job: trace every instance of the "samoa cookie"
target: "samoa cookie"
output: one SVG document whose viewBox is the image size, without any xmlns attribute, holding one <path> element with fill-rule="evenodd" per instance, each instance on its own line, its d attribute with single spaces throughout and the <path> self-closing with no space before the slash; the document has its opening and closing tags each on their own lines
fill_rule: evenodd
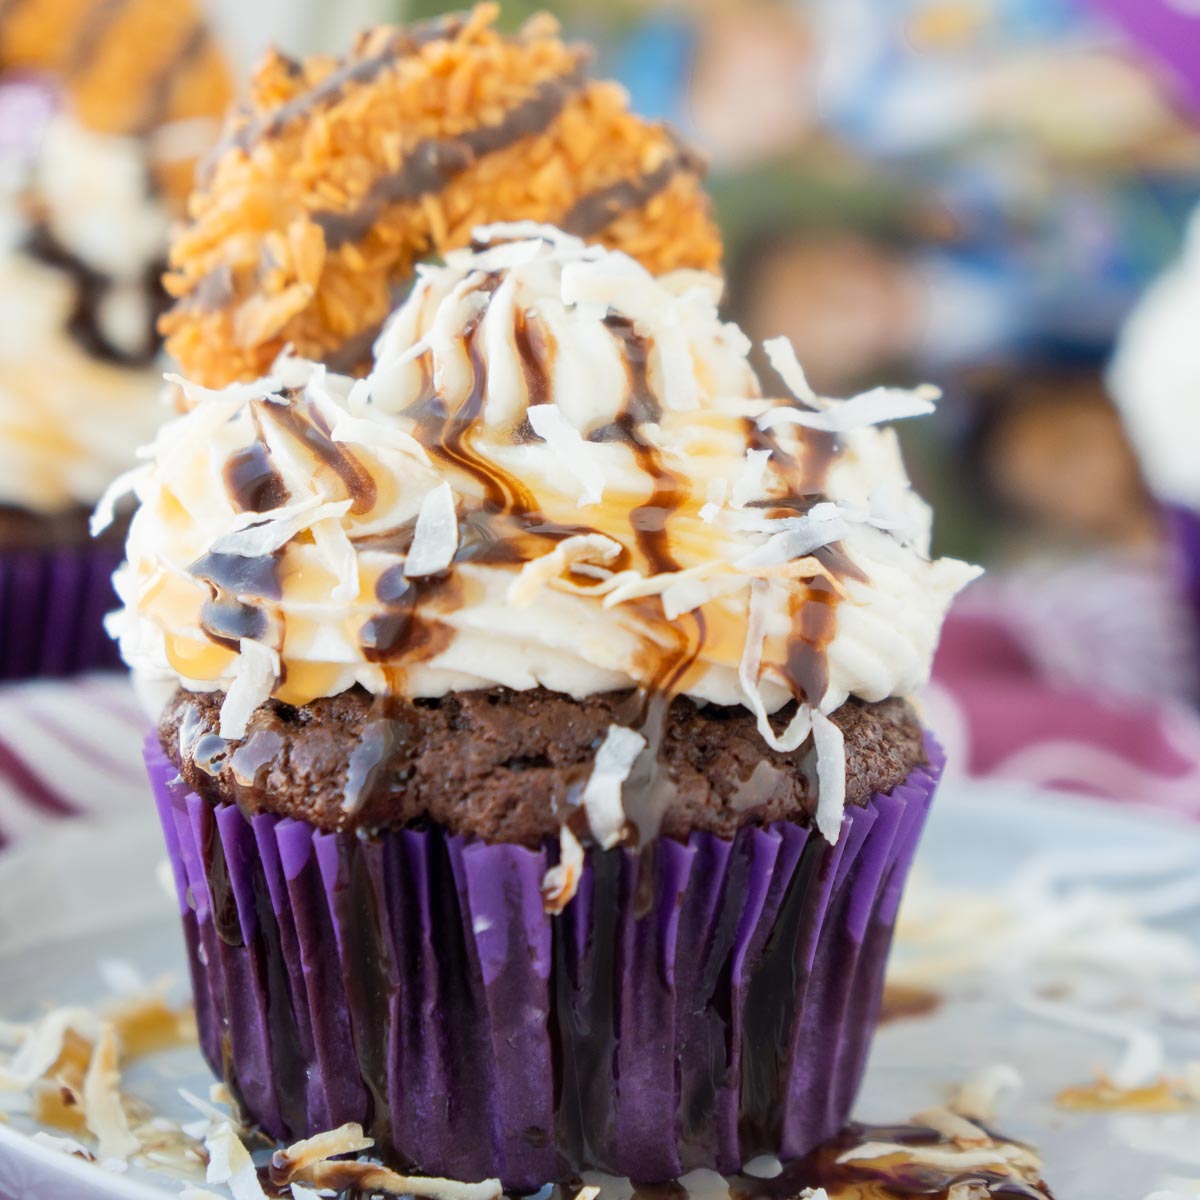
<svg viewBox="0 0 1200 1200">
<path fill-rule="evenodd" d="M 286 345 L 337 370 L 359 374 L 369 366 L 372 342 L 423 258 L 470 244 L 476 226 L 525 220 L 547 223 L 632 255 L 656 273 L 679 268 L 715 269 L 722 247 L 702 185 L 703 163 L 668 127 L 634 116 L 619 85 L 588 80 L 586 51 L 563 43 L 553 18 L 536 16 L 515 36 L 503 36 L 494 27 L 498 6 L 490 3 L 425 25 L 368 29 L 346 58 L 316 57 L 299 62 L 273 51 L 254 74 L 248 103 L 232 116 L 190 202 L 190 223 L 175 240 L 165 283 L 176 304 L 161 322 L 168 348 L 193 380 L 214 387 L 263 375 Z"/>
<path fill-rule="evenodd" d="M 135 136 L 152 142 L 150 156 L 157 189 L 178 211 L 182 211 L 194 177 L 197 158 L 212 135 L 205 136 L 204 126 L 211 123 L 212 133 L 234 97 L 230 68 L 195 0 L 0 0 L 0 72 L 21 70 L 47 73 L 61 87 L 73 114 L 87 128 L 99 133 Z"/>
</svg>

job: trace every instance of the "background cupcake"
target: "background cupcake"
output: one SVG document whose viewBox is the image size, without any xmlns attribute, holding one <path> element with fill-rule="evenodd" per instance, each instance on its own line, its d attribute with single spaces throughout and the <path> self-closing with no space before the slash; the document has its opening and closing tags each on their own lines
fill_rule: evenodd
<svg viewBox="0 0 1200 1200">
<path fill-rule="evenodd" d="M 863 1067 L 897 901 L 941 762 L 904 697 L 925 678 L 945 606 L 974 570 L 927 556 L 929 512 L 908 488 L 894 437 L 874 424 L 930 409 L 926 395 L 878 391 L 838 405 L 814 398 L 783 342 L 771 352 L 800 395 L 796 404 L 762 398 L 740 332 L 716 318 L 717 279 L 688 271 L 656 279 L 633 261 L 550 230 L 521 226 L 475 234 L 509 239 L 427 270 L 378 343 L 376 371 L 358 384 L 301 360 L 281 359 L 272 378 L 212 393 L 186 384 L 194 409 L 163 429 L 141 477 L 113 628 L 146 693 L 159 693 L 162 716 L 148 759 L 176 872 L 205 1052 L 255 1119 L 280 1138 L 360 1119 L 390 1159 L 427 1171 L 529 1188 L 590 1166 L 656 1180 L 702 1165 L 731 1170 L 759 1152 L 799 1155 L 842 1124 Z"/>
<path fill-rule="evenodd" d="M 1182 257 L 1149 290 L 1123 330 L 1110 371 L 1110 383 L 1151 488 L 1166 507 L 1166 524 L 1174 544 L 1180 588 L 1196 615 L 1197 661 L 1200 665 L 1200 354 L 1193 331 L 1200 314 L 1200 224 L 1194 216 Z M 1196 697 L 1200 700 L 1200 666 L 1193 673 Z"/>
<path fill-rule="evenodd" d="M 0 13 L 0 373 L 0 678 L 66 673 L 115 662 L 100 619 L 114 601 L 108 579 L 119 558 L 119 535 L 91 546 L 86 519 L 108 483 L 132 463 L 134 449 L 151 436 L 163 414 L 157 399 L 162 380 L 156 322 L 165 305 L 161 276 L 172 215 L 181 212 L 197 157 L 215 134 L 215 121 L 231 97 L 228 73 L 203 20 L 188 0 L 154 5 L 33 1 Z"/>
</svg>

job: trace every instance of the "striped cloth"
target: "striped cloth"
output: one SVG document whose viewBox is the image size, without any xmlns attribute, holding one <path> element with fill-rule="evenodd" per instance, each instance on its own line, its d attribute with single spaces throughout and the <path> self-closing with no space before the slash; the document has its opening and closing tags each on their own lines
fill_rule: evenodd
<svg viewBox="0 0 1200 1200">
<path fill-rule="evenodd" d="M 140 751 L 148 725 L 127 676 L 116 674 L 98 674 L 67 681 L 30 682 L 0 688 L 0 847 L 28 837 L 52 822 L 68 817 L 108 817 L 131 811 L 150 811 L 150 801 Z"/>
</svg>

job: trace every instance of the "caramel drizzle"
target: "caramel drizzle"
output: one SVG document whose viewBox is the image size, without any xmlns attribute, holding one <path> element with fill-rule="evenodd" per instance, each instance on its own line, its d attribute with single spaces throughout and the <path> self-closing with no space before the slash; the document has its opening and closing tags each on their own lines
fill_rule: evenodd
<svg viewBox="0 0 1200 1200">
<path fill-rule="evenodd" d="M 429 138 L 416 142 L 397 171 L 380 177 L 368 190 L 358 208 L 345 212 L 327 210 L 314 213 L 312 219 L 325 233 L 327 248 L 332 250 L 365 237 L 387 207 L 438 192 L 456 176 L 467 170 L 480 158 L 506 148 L 549 127 L 572 95 L 578 92 L 586 78 L 581 61 L 571 71 L 560 77 L 541 82 L 531 95 L 516 105 L 495 125 L 481 125 L 454 138 Z"/>
</svg>

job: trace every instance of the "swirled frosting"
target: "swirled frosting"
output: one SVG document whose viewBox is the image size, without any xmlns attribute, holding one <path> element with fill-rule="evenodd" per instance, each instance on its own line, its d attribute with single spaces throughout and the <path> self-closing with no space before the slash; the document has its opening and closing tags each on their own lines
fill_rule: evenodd
<svg viewBox="0 0 1200 1200">
<path fill-rule="evenodd" d="M 162 381 L 153 365 L 158 346 L 153 327 L 157 309 L 156 264 L 164 255 L 169 217 L 164 205 L 151 195 L 144 150 L 137 139 L 90 132 L 63 111 L 49 121 L 32 164 L 5 160 L 8 186 L 0 192 L 0 502 L 45 514 L 95 502 L 113 477 L 131 464 L 136 448 L 151 437 L 163 415 L 157 400 Z"/>
<path fill-rule="evenodd" d="M 1200 212 L 1192 218 L 1182 258 L 1152 285 L 1123 329 L 1110 371 L 1110 384 L 1149 483 L 1159 497 L 1200 511 L 1200 346 L 1195 335 L 1200 315 Z"/>
<path fill-rule="evenodd" d="M 225 692 L 221 735 L 241 739 L 253 710 L 270 696 L 295 705 L 360 684 L 374 693 L 434 697 L 453 689 L 541 686 L 576 697 L 633 686 L 649 697 L 680 694 L 722 705 L 748 705 L 770 743 L 792 749 L 811 737 L 822 760 L 837 763 L 837 728 L 824 718 L 852 694 L 869 701 L 909 693 L 925 680 L 946 606 L 975 568 L 928 557 L 930 511 L 910 489 L 894 435 L 878 422 L 929 410 L 926 394 L 878 390 L 840 403 L 814 397 L 784 343 L 769 348 L 797 395 L 794 401 L 765 398 L 749 365 L 746 337 L 717 317 L 718 280 L 690 272 L 654 278 L 632 260 L 538 226 L 478 230 L 476 246 L 427 269 L 376 345 L 376 370 L 357 383 L 295 358 L 280 360 L 270 378 L 211 392 L 185 383 L 192 409 L 165 426 L 129 484 L 140 501 L 116 583 L 124 608 L 110 620 L 127 660 L 143 681 Z M 592 778 L 597 793 L 624 777 L 645 743 L 617 733 Z M 835 838 L 840 814 L 838 780 L 832 775 L 817 820 Z"/>
</svg>

